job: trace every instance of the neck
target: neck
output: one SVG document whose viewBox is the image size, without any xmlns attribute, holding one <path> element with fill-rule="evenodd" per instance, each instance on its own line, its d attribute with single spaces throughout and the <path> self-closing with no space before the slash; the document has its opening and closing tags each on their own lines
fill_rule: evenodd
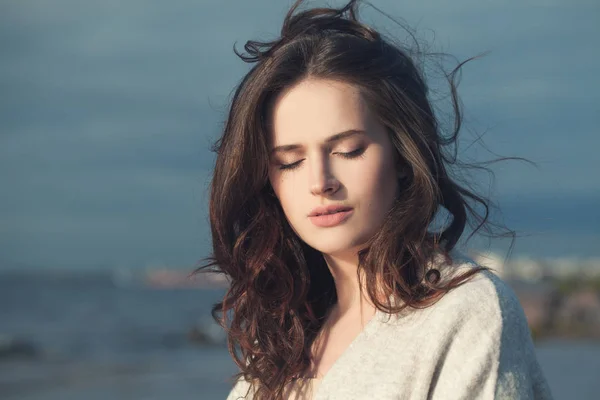
<svg viewBox="0 0 600 400">
<path fill-rule="evenodd" d="M 368 314 L 373 307 L 364 288 L 359 285 L 358 274 L 358 253 L 352 253 L 344 255 L 330 255 L 324 254 L 325 260 L 333 277 L 335 284 L 337 296 L 337 305 L 336 303 L 337 312 L 342 315 L 358 309 L 361 313 L 365 312 Z"/>
</svg>

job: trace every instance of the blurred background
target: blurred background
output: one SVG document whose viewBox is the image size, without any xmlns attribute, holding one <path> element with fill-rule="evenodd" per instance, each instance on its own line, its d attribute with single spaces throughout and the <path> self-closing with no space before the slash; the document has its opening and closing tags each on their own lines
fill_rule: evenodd
<svg viewBox="0 0 600 400">
<path fill-rule="evenodd" d="M 209 308 L 222 294 L 226 283 L 212 276 L 187 280 L 196 262 L 209 254 L 210 238 L 207 223 L 207 190 L 214 158 L 209 148 L 220 132 L 232 90 L 249 67 L 232 53 L 234 42 L 240 50 L 247 39 L 273 39 L 292 0 L 87 0 L 0 0 L 0 399 L 225 399 L 235 368 L 224 346 L 222 332 L 210 321 Z M 411 26 L 431 51 L 443 51 L 463 59 L 489 51 L 486 56 L 465 65 L 459 92 L 465 107 L 466 123 L 460 154 L 467 161 L 485 161 L 498 155 L 524 157 L 536 163 L 504 162 L 491 166 L 496 178 L 476 175 L 484 194 L 499 203 L 504 223 L 520 234 L 507 261 L 510 240 L 473 240 L 465 250 L 483 263 L 495 267 L 517 292 L 532 328 L 540 361 L 557 399 L 593 399 L 600 389 L 600 183 L 599 174 L 600 56 L 600 3 L 594 0 L 415 1 L 372 0 L 376 7 Z M 365 21 L 400 39 L 407 35 L 392 22 L 367 5 L 362 8 Z M 473 140 L 483 133 L 485 148 Z"/>
</svg>

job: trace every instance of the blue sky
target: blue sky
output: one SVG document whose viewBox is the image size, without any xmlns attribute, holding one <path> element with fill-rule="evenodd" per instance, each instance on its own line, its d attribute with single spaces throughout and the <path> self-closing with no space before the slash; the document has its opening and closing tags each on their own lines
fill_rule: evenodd
<svg viewBox="0 0 600 400">
<path fill-rule="evenodd" d="M 89 1 L 63 0 L 8 0 L 0 3 L 0 181 L 0 266 L 77 267 L 169 265 L 187 267 L 208 253 L 210 239 L 206 222 L 206 190 L 214 158 L 208 149 L 219 133 L 231 91 L 248 67 L 231 52 L 235 41 L 240 49 L 246 40 L 275 38 L 290 1 L 172 0 Z M 488 55 L 465 66 L 459 91 L 466 110 L 467 128 L 484 135 L 485 146 L 499 155 L 527 157 L 538 164 L 537 168 L 513 161 L 494 166 L 496 177 L 493 192 L 483 192 L 499 200 L 508 223 L 538 235 L 517 243 L 516 251 L 558 255 L 598 255 L 600 240 L 600 184 L 598 163 L 600 99 L 600 54 L 596 48 L 600 33 L 600 5 L 595 1 L 409 1 L 375 0 L 371 3 L 416 29 L 419 37 L 434 49 L 463 58 L 490 51 Z M 362 10 L 366 21 L 401 39 L 402 31 L 366 5 Z M 480 146 L 473 146 L 463 156 L 480 160 L 494 157 Z M 465 129 L 463 137 L 465 148 L 474 136 Z"/>
</svg>

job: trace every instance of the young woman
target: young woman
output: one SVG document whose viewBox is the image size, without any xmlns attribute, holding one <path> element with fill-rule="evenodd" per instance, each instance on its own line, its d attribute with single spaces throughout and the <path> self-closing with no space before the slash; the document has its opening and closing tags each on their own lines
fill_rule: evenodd
<svg viewBox="0 0 600 400">
<path fill-rule="evenodd" d="M 488 207 L 486 201 L 458 184 L 449 174 L 461 118 L 453 78 L 449 79 L 456 118 L 455 131 L 444 135 L 435 117 L 423 75 L 409 54 L 357 20 L 356 0 L 339 9 L 321 8 L 300 11 L 298 0 L 285 18 L 280 38 L 270 43 L 246 42 L 244 60 L 255 64 L 235 92 L 223 134 L 216 146 L 217 157 L 209 203 L 214 253 L 205 268 L 214 266 L 230 278 L 230 289 L 212 312 L 227 330 L 230 353 L 241 370 L 228 399 L 551 399 L 549 389 L 538 364 L 524 314 L 513 292 L 495 275 L 454 250 L 470 215 L 477 218 L 472 202 Z M 439 229 L 431 229 L 433 219 L 443 209 L 452 219 Z M 478 219 L 480 228 L 487 224 L 487 213 Z"/>
</svg>

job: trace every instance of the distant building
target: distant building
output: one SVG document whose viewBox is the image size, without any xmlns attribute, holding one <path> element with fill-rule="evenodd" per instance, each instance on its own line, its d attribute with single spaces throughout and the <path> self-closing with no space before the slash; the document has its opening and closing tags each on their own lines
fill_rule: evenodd
<svg viewBox="0 0 600 400">
<path fill-rule="evenodd" d="M 548 275 L 547 269 L 547 265 L 541 260 L 523 256 L 514 260 L 511 264 L 510 268 L 511 272 L 511 276 L 531 282 L 539 282 Z"/>
<path fill-rule="evenodd" d="M 144 280 L 145 285 L 155 288 L 226 288 L 228 284 L 226 277 L 222 274 L 207 272 L 191 275 L 189 271 L 176 270 L 172 269 L 159 269 L 147 271 Z"/>
<path fill-rule="evenodd" d="M 507 281 L 514 291 L 518 298 L 524 311 L 529 325 L 532 331 L 537 332 L 547 332 L 553 329 L 554 325 L 554 316 L 560 304 L 561 300 L 559 292 L 552 284 L 545 282 L 536 282 L 516 280 Z"/>
<path fill-rule="evenodd" d="M 591 289 L 583 289 L 585 290 L 575 292 L 567 296 L 561 305 L 557 313 L 557 324 L 563 332 L 568 333 L 571 331 L 575 334 L 590 336 L 600 337 L 600 297 L 597 292 Z"/>
</svg>

